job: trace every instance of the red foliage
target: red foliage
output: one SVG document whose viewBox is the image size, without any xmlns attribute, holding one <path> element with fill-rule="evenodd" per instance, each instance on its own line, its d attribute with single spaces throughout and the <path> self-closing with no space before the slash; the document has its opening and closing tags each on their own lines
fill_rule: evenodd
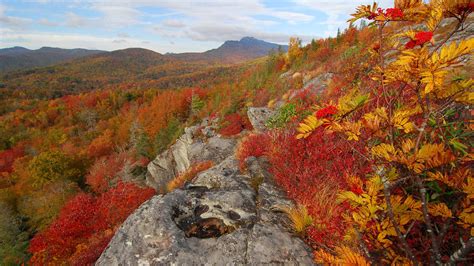
<svg viewBox="0 0 474 266">
<path fill-rule="evenodd" d="M 239 165 L 241 169 L 245 169 L 245 159 L 251 156 L 259 157 L 265 155 L 268 151 L 270 147 L 270 143 L 271 139 L 268 134 L 250 134 L 243 139 L 240 144 L 236 152 L 236 156 L 239 161 Z"/>
<path fill-rule="evenodd" d="M 24 156 L 24 147 L 20 146 L 16 146 L 12 148 L 4 151 L 0 151 L 0 174 L 5 172 L 10 174 L 13 169 L 12 167 L 15 160 L 20 157 Z"/>
<path fill-rule="evenodd" d="M 388 18 L 393 19 L 403 18 L 403 11 L 401 9 L 397 8 L 387 8 L 385 14 Z"/>
<path fill-rule="evenodd" d="M 303 140 L 296 140 L 293 134 L 282 132 L 274 136 L 270 142 L 272 146 L 268 154 L 272 172 L 277 183 L 286 190 L 288 196 L 297 202 L 306 206 L 311 216 L 317 220 L 320 229 L 310 227 L 307 233 L 311 243 L 321 243 L 329 245 L 335 244 L 342 239 L 345 230 L 345 226 L 342 215 L 345 206 L 335 204 L 330 215 L 326 207 L 329 203 L 321 203 L 322 199 L 316 200 L 322 190 L 333 191 L 327 195 L 336 194 L 339 189 L 346 189 L 347 185 L 344 177 L 346 173 L 363 176 L 370 170 L 370 166 L 364 165 L 353 151 L 348 141 L 339 138 L 334 134 L 326 134 L 321 130 L 316 130 L 311 136 Z M 363 147 L 353 147 L 363 154 Z"/>
<path fill-rule="evenodd" d="M 381 8 L 378 8 L 376 12 L 371 13 L 368 17 L 367 15 L 367 19 L 371 20 L 375 19 L 379 16 L 383 16 L 389 19 L 394 20 L 400 19 L 403 18 L 403 12 L 401 9 L 397 8 L 388 8 L 385 10 Z"/>
<path fill-rule="evenodd" d="M 317 111 L 315 115 L 316 115 L 316 117 L 320 119 L 325 118 L 326 118 L 333 115 L 337 113 L 338 110 L 336 106 L 331 105 Z"/>
<path fill-rule="evenodd" d="M 405 48 L 408 49 L 412 49 L 416 46 L 419 45 L 421 46 L 426 43 L 432 40 L 433 36 L 433 32 L 429 32 L 418 32 L 415 34 L 415 38 L 406 43 Z"/>
<path fill-rule="evenodd" d="M 35 265 L 39 265 L 62 262 L 73 263 L 77 263 L 74 258 L 81 258 L 80 264 L 84 265 L 94 263 L 107 244 L 118 225 L 123 222 L 125 218 L 143 202 L 149 198 L 154 194 L 154 190 L 149 188 L 142 188 L 130 183 L 119 183 L 116 187 L 110 190 L 96 198 L 89 194 L 81 193 L 77 195 L 65 204 L 56 220 L 45 230 L 37 235 L 30 241 L 29 252 L 33 254 L 30 263 Z"/>
<path fill-rule="evenodd" d="M 221 135 L 226 136 L 230 136 L 235 135 L 239 133 L 243 130 L 245 129 L 252 130 L 253 128 L 248 119 L 244 118 L 239 114 L 236 113 L 225 116 L 224 121 L 224 126 L 219 132 Z"/>
<path fill-rule="evenodd" d="M 86 183 L 91 186 L 92 190 L 97 193 L 102 193 L 109 189 L 112 181 L 121 170 L 129 159 L 128 153 L 121 153 L 119 154 L 113 154 L 107 157 L 96 160 L 91 168 L 90 173 L 86 177 Z"/>
</svg>

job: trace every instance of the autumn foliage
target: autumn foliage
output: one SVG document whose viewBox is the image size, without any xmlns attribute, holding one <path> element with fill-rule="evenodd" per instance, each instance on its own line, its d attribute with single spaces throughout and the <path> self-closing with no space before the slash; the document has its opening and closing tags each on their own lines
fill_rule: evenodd
<svg viewBox="0 0 474 266">
<path fill-rule="evenodd" d="M 204 162 L 199 162 L 191 166 L 189 169 L 182 173 L 178 175 L 172 180 L 167 184 L 166 189 L 168 192 L 178 188 L 180 188 L 187 182 L 191 181 L 197 174 L 210 168 L 214 165 L 212 161 L 202 161 Z"/>
<path fill-rule="evenodd" d="M 143 202 L 154 194 L 154 190 L 141 188 L 129 183 L 119 183 L 116 187 L 111 189 L 105 193 L 95 197 L 89 194 L 81 193 L 66 203 L 59 214 L 58 218 L 44 231 L 36 235 L 31 241 L 29 251 L 33 254 L 30 263 L 43 265 L 61 261 L 77 265 L 92 264 L 98 258 L 117 228 L 125 218 Z"/>
</svg>

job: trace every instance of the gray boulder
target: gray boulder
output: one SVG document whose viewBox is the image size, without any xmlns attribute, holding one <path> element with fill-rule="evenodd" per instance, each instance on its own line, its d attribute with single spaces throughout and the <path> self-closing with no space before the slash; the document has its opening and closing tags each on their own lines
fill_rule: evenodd
<svg viewBox="0 0 474 266">
<path fill-rule="evenodd" d="M 275 113 L 275 111 L 269 108 L 265 107 L 250 107 L 247 112 L 248 117 L 253 127 L 256 131 L 262 131 L 266 130 L 265 124 Z"/>
<path fill-rule="evenodd" d="M 288 220 L 285 214 L 280 212 L 282 206 L 292 206 L 292 202 L 284 198 L 282 193 L 273 183 L 261 160 L 254 158 L 249 159 L 249 173 L 245 174 L 238 171 L 238 163 L 232 155 L 218 165 L 199 174 L 193 182 L 186 185 L 184 189 L 179 189 L 165 195 L 158 195 L 141 205 L 121 226 L 95 265 L 238 265 L 247 264 L 251 265 L 270 264 L 297 265 L 313 265 L 311 252 L 304 242 L 290 233 L 287 228 Z"/>
<path fill-rule="evenodd" d="M 192 165 L 197 162 L 210 160 L 217 164 L 227 157 L 233 154 L 235 146 L 237 142 L 235 139 L 227 139 L 218 137 L 215 132 L 214 126 L 207 126 L 208 121 L 204 120 L 205 125 L 189 127 L 185 129 L 185 133 L 167 150 L 160 154 L 151 162 L 147 166 L 146 184 L 158 191 L 162 190 L 166 184 L 176 176 L 185 171 Z"/>
</svg>

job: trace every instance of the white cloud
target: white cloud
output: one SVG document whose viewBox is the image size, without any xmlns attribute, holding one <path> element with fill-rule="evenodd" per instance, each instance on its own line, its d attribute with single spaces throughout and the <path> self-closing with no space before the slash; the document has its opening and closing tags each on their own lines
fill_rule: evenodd
<svg viewBox="0 0 474 266">
<path fill-rule="evenodd" d="M 327 25 L 327 29 L 325 32 L 325 36 L 331 35 L 335 35 L 338 28 L 343 29 L 348 26 L 347 19 L 349 19 L 350 15 L 355 12 L 357 6 L 364 4 L 371 4 L 374 2 L 370 0 L 360 0 L 356 1 L 340 0 L 323 1 L 315 0 L 293 0 L 295 4 L 311 9 L 316 10 L 323 12 L 328 16 L 324 24 Z M 393 0 L 376 0 L 380 7 L 388 7 L 393 6 Z"/>
<path fill-rule="evenodd" d="M 4 13 L 7 11 L 7 6 L 0 4 L 0 26 L 2 27 L 21 28 L 28 26 L 28 24 L 33 20 L 29 19 L 12 16 L 9 16 Z"/>
<path fill-rule="evenodd" d="M 0 47 L 22 46 L 32 49 L 37 49 L 44 46 L 67 48 L 71 49 L 74 48 L 97 49 L 112 51 L 113 50 L 123 49 L 131 47 L 139 47 L 152 50 L 162 53 L 171 51 L 178 52 L 190 52 L 189 44 L 183 43 L 171 44 L 167 42 L 162 42 L 158 43 L 152 41 L 135 38 L 130 38 L 101 37 L 84 34 L 59 34 L 51 32 L 22 32 L 0 28 Z M 205 46 L 193 45 L 193 48 L 197 51 L 203 51 L 208 49 Z"/>
<path fill-rule="evenodd" d="M 65 25 L 69 27 L 83 27 L 93 25 L 92 21 L 91 20 L 76 14 L 72 12 L 69 12 L 65 14 Z"/>
<path fill-rule="evenodd" d="M 103 25 L 111 27 L 117 27 L 124 26 L 132 24 L 136 24 L 140 22 L 141 12 L 132 7 L 113 4 L 112 5 L 108 4 L 97 3 L 91 7 L 102 14 L 101 22 L 102 20 Z"/>
<path fill-rule="evenodd" d="M 44 19 L 40 19 L 39 18 L 38 23 L 44 26 L 55 27 L 55 26 L 59 26 L 60 24 L 60 23 L 48 20 L 43 18 Z"/>
<path fill-rule="evenodd" d="M 168 19 L 163 21 L 163 25 L 167 27 L 180 28 L 184 27 L 185 25 L 181 20 L 173 19 Z"/>
</svg>

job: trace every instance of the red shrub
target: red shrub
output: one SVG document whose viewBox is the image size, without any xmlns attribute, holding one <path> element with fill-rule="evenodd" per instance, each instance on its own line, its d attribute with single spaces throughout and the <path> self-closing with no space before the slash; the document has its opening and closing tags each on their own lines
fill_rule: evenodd
<svg viewBox="0 0 474 266">
<path fill-rule="evenodd" d="M 309 137 L 302 140 L 296 140 L 293 133 L 281 132 L 275 135 L 270 142 L 272 146 L 268 153 L 269 159 L 272 166 L 271 170 L 277 183 L 287 192 L 288 196 L 306 207 L 315 221 L 315 226 L 308 229 L 308 236 L 311 243 L 322 243 L 328 245 L 334 244 L 341 240 L 345 230 L 345 226 L 342 216 L 345 207 L 335 204 L 335 196 L 339 190 L 347 187 L 344 177 L 346 173 L 363 176 L 365 172 L 369 170 L 369 166 L 364 165 L 352 148 L 348 141 L 341 139 L 334 134 L 326 134 L 321 130 L 317 130 Z M 363 154 L 363 148 L 353 147 Z"/>
<path fill-rule="evenodd" d="M 251 156 L 259 157 L 264 155 L 268 152 L 270 145 L 271 140 L 269 134 L 251 134 L 243 138 L 236 152 L 236 156 L 239 161 L 239 165 L 241 169 L 245 169 L 245 159 Z"/>
<path fill-rule="evenodd" d="M 253 128 L 252 126 L 246 117 L 244 119 L 239 113 L 235 113 L 225 116 L 224 121 L 224 126 L 219 132 L 221 135 L 226 136 L 230 136 L 235 135 L 239 133 L 243 130 L 245 129 L 252 130 Z"/>
<path fill-rule="evenodd" d="M 116 187 L 110 190 L 96 198 L 88 194 L 80 193 L 66 203 L 56 220 L 45 230 L 37 235 L 30 241 L 29 252 L 33 254 L 30 263 L 34 265 L 38 265 L 64 263 L 66 264 L 77 263 L 84 265 L 93 264 L 105 247 L 116 229 L 127 217 L 130 213 L 134 210 L 142 203 L 154 194 L 154 190 L 150 188 L 141 188 L 131 183 L 119 183 Z M 80 262 L 75 260 L 80 258 Z"/>
<path fill-rule="evenodd" d="M 91 168 L 89 173 L 86 177 L 86 183 L 91 186 L 92 190 L 97 193 L 102 193 L 109 189 L 111 183 L 116 176 L 122 169 L 128 159 L 125 153 L 119 154 L 114 154 L 110 156 L 101 158 L 95 161 Z"/>
</svg>

